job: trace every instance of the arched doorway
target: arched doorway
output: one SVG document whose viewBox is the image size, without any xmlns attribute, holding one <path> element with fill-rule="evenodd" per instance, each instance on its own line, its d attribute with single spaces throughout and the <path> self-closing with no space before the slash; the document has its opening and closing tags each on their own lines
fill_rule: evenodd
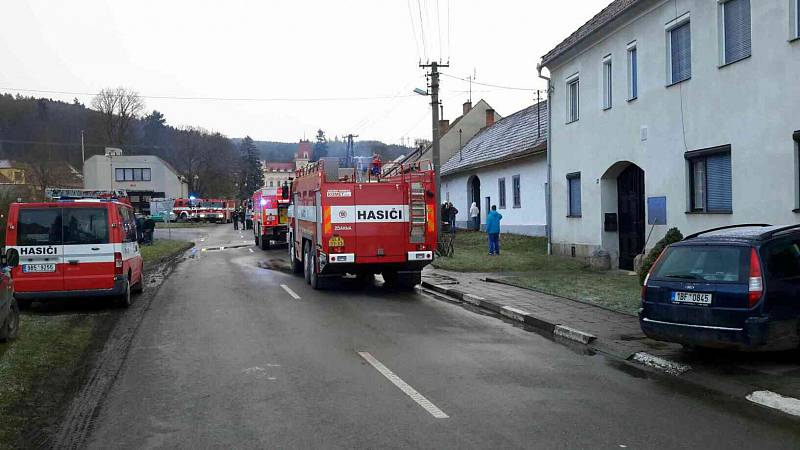
<svg viewBox="0 0 800 450">
<path fill-rule="evenodd" d="M 603 214 L 616 214 L 616 230 L 605 229 L 603 235 L 603 247 L 616 257 L 619 269 L 628 270 L 633 270 L 635 257 L 641 253 L 645 245 L 645 173 L 640 167 L 630 161 L 619 161 L 611 166 L 601 178 L 601 199 Z"/>
<path fill-rule="evenodd" d="M 476 225 L 471 217 L 469 217 L 469 210 L 473 202 L 480 208 L 481 195 L 480 186 L 480 180 L 475 174 L 469 178 L 468 183 L 468 196 L 467 194 L 468 202 L 467 209 L 469 220 L 469 229 L 480 229 L 480 223 Z"/>
<path fill-rule="evenodd" d="M 619 269 L 634 270 L 634 259 L 643 249 L 645 245 L 645 195 L 644 172 L 641 168 L 634 164 L 630 164 L 617 178 L 619 237 Z"/>
</svg>

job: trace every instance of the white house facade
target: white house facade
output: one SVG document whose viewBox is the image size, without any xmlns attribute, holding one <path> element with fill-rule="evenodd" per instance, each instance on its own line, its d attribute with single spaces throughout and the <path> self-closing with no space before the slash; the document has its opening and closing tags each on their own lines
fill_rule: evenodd
<svg viewBox="0 0 800 450">
<path fill-rule="evenodd" d="M 442 200 L 451 202 L 459 211 L 456 219 L 458 228 L 470 228 L 469 210 L 472 202 L 476 202 L 480 210 L 480 224 L 485 225 L 486 215 L 493 204 L 503 216 L 501 224 L 501 232 L 538 236 L 544 236 L 546 232 L 546 198 L 547 160 L 546 156 L 547 110 L 546 102 L 542 102 L 501 119 L 478 133 L 458 152 L 451 157 L 442 167 Z"/>
<path fill-rule="evenodd" d="M 601 249 L 608 251 L 614 266 L 632 270 L 634 257 L 659 240 L 670 227 L 678 227 L 684 234 L 737 223 L 796 223 L 800 217 L 800 168 L 798 162 L 800 83 L 796 78 L 800 72 L 800 10 L 797 0 L 617 0 L 542 58 L 542 65 L 549 69 L 551 81 L 552 241 L 554 253 L 586 257 Z"/>
<path fill-rule="evenodd" d="M 137 210 L 147 212 L 149 208 L 149 202 L 151 198 L 188 198 L 188 183 L 172 166 L 157 156 L 147 155 L 123 155 L 121 150 L 117 149 L 107 148 L 105 155 L 95 155 L 85 160 L 83 171 L 84 188 L 96 190 L 117 189 L 126 189 L 131 202 Z"/>
</svg>

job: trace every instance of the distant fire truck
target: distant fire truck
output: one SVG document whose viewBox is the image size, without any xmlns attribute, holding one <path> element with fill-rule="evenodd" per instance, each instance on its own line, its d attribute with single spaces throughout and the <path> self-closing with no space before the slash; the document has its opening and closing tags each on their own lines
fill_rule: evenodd
<svg viewBox="0 0 800 450">
<path fill-rule="evenodd" d="M 235 209 L 235 200 L 213 199 L 204 199 L 199 201 L 199 206 L 197 210 L 197 215 L 196 219 L 200 221 L 222 223 L 230 223 L 232 220 L 232 214 Z"/>
<path fill-rule="evenodd" d="M 255 192 L 252 198 L 252 225 L 255 243 L 263 250 L 268 250 L 272 241 L 279 243 L 286 242 L 288 226 L 288 211 L 290 200 L 288 186 L 275 188 L 264 188 Z"/>
<path fill-rule="evenodd" d="M 173 211 L 178 221 L 184 222 L 197 220 L 199 208 L 202 199 L 190 198 L 179 198 L 175 200 Z"/>
<path fill-rule="evenodd" d="M 379 175 L 360 169 L 340 169 L 337 158 L 322 158 L 319 162 L 313 163 L 298 171 L 291 187 L 292 201 L 289 237 L 289 255 L 293 272 L 302 273 L 314 289 L 324 288 L 327 280 L 347 274 L 369 279 L 376 274 L 382 274 L 387 285 L 409 290 L 421 282 L 421 269 L 432 261 L 437 238 L 437 229 L 434 217 L 435 190 L 434 173 L 428 161 L 399 167 L 395 175 Z"/>
</svg>

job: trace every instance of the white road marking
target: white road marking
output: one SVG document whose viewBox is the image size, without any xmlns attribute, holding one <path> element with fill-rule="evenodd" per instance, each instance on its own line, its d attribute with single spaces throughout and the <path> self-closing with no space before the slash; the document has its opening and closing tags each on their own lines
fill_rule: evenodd
<svg viewBox="0 0 800 450">
<path fill-rule="evenodd" d="M 254 253 L 253 249 L 251 248 L 248 249 L 250 253 Z"/>
<path fill-rule="evenodd" d="M 746 396 L 746 399 L 754 403 L 782 411 L 782 412 L 796 416 L 800 416 L 800 400 L 790 397 L 785 397 L 772 391 L 756 391 Z"/>
<path fill-rule="evenodd" d="M 293 298 L 296 300 L 298 300 L 302 298 L 297 294 L 290 288 L 286 285 L 284 284 L 279 285 Z"/>
<path fill-rule="evenodd" d="M 449 416 L 396 375 L 368 352 L 357 352 L 363 358 L 385 377 L 403 392 L 411 398 L 424 409 L 436 418 L 448 418 Z"/>
<path fill-rule="evenodd" d="M 205 238 L 201 238 L 200 240 L 201 242 L 205 242 Z"/>
</svg>

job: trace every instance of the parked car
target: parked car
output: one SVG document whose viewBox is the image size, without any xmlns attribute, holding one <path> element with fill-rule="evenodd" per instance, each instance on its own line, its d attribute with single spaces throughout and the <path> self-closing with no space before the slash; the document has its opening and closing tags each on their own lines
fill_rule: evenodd
<svg viewBox="0 0 800 450">
<path fill-rule="evenodd" d="M 14 203 L 10 206 L 6 236 L 6 247 L 16 249 L 19 254 L 19 266 L 12 270 L 17 301 L 26 303 L 31 301 L 75 297 L 113 297 L 125 308 L 131 304 L 131 293 L 143 290 L 143 261 L 137 241 L 137 230 L 133 208 L 123 199 L 84 198 L 62 199 L 39 203 Z"/>
<path fill-rule="evenodd" d="M 14 286 L 11 271 L 18 264 L 19 258 L 17 251 L 12 249 L 8 251 L 5 255 L 0 256 L 0 265 L 2 265 L 2 270 L 0 270 L 0 342 L 5 342 L 17 338 L 19 331 L 19 324 L 20 320 L 19 311 L 19 307 L 14 297 Z"/>
<path fill-rule="evenodd" d="M 738 349 L 743 350 L 781 350 L 798 348 L 800 344 L 800 240 L 800 225 L 780 226 L 758 225 L 734 225 L 697 233 L 667 247 L 660 256 L 647 276 L 642 289 L 642 307 L 639 314 L 641 328 L 647 336 L 659 340 L 679 343 L 688 346 Z"/>
</svg>

